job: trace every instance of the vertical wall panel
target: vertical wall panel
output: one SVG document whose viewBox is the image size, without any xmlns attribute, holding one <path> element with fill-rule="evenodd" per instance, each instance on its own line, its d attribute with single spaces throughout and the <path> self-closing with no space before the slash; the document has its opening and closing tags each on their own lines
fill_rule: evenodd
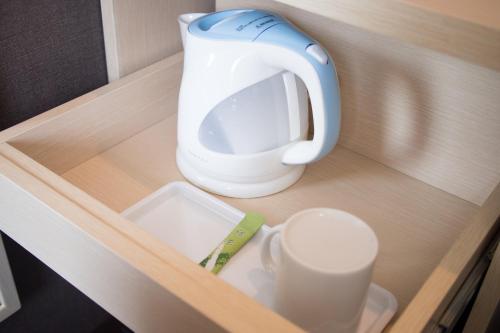
<svg viewBox="0 0 500 333">
<path fill-rule="evenodd" d="M 101 0 L 102 6 L 108 68 L 108 74 L 110 81 L 124 76 L 182 50 L 181 41 L 177 20 L 179 14 L 193 12 L 209 12 L 214 10 L 214 0 L 146 0 L 142 1 L 130 0 Z"/>
</svg>

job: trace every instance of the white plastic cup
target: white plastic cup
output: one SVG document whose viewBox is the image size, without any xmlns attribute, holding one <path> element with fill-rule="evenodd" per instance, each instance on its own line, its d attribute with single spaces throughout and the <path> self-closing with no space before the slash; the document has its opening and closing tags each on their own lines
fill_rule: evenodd
<svg viewBox="0 0 500 333">
<path fill-rule="evenodd" d="M 374 263 L 378 250 L 378 240 L 372 229 L 364 222 L 355 216 L 343 211 L 329 208 L 315 208 L 302 211 L 290 217 L 284 224 L 274 227 L 263 241 L 261 256 L 264 267 L 269 271 L 275 274 L 276 282 L 274 305 L 277 312 L 308 331 L 317 332 L 355 332 L 364 308 L 373 270 Z M 280 260 L 276 261 L 272 258 L 270 244 L 273 237 L 280 234 Z"/>
</svg>

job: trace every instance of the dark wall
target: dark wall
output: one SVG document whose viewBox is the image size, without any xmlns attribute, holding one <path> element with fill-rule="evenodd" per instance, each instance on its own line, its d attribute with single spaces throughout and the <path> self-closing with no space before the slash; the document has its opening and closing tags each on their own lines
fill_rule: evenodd
<svg viewBox="0 0 500 333">
<path fill-rule="evenodd" d="M 0 0 L 0 130 L 4 129 L 83 94 L 107 83 L 105 58 L 99 0 Z M 22 309 L 0 324 L 0 332 L 21 332 L 25 333 L 38 332 L 113 332 L 125 330 L 115 319 L 4 234 L 2 235 L 22 304 Z"/>
<path fill-rule="evenodd" d="M 100 2 L 96 0 L 0 0 L 0 129 L 4 129 L 107 83 L 107 78 L 100 9 Z"/>
</svg>

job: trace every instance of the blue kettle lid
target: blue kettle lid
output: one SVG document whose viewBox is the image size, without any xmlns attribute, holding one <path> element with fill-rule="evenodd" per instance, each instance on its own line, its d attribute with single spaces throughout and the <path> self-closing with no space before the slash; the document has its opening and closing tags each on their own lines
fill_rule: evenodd
<svg viewBox="0 0 500 333">
<path fill-rule="evenodd" d="M 207 15 L 197 19 L 190 24 L 188 28 L 189 32 L 199 37 L 222 40 L 227 39 L 232 40 L 255 41 L 263 32 L 272 27 L 279 24 L 290 25 L 284 18 L 274 13 L 262 10 L 246 9 L 236 9 L 217 12 Z"/>
</svg>

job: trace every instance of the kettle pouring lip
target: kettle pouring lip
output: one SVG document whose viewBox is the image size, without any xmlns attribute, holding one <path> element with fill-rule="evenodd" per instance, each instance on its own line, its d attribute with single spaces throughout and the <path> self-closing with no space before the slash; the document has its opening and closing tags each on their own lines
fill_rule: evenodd
<svg viewBox="0 0 500 333">
<path fill-rule="evenodd" d="M 195 13 L 187 13 L 179 15 L 177 19 L 179 26 L 181 37 L 183 47 L 185 47 L 185 44 L 186 36 L 189 24 L 193 21 L 199 18 L 209 14 L 210 13 L 193 12 Z"/>
</svg>

